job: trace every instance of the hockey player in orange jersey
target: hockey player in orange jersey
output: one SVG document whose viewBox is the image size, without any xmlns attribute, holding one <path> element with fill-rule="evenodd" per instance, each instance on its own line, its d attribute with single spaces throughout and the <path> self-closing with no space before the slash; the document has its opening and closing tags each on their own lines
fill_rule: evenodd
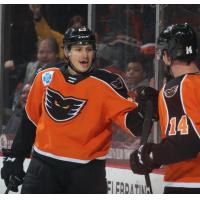
<svg viewBox="0 0 200 200">
<path fill-rule="evenodd" d="M 130 159 L 131 167 L 134 173 L 142 174 L 149 173 L 155 168 L 161 165 L 166 165 L 164 178 L 165 184 L 164 193 L 200 193 L 200 116 L 200 92 L 199 88 L 200 82 L 200 73 L 195 61 L 197 53 L 197 44 L 196 35 L 192 27 L 186 23 L 184 24 L 180 24 L 172 25 L 164 29 L 160 34 L 158 40 L 158 48 L 161 57 L 170 72 L 173 79 L 166 83 L 161 90 L 159 94 L 159 115 L 162 134 L 162 141 L 158 144 L 154 144 L 150 143 L 142 146 L 139 149 L 132 153 Z"/>
<path fill-rule="evenodd" d="M 105 167 L 106 157 L 108 153 L 112 138 L 111 126 L 112 122 L 116 123 L 127 131 L 128 134 L 138 135 L 140 134 L 143 121 L 143 109 L 145 105 L 139 105 L 129 98 L 126 87 L 123 80 L 118 75 L 102 70 L 93 68 L 93 63 L 95 59 L 96 49 L 95 39 L 94 35 L 86 26 L 76 28 L 69 28 L 64 35 L 64 53 L 68 55 L 68 63 L 62 67 L 45 69 L 37 74 L 34 81 L 28 97 L 24 115 L 22 119 L 22 123 L 13 143 L 10 153 L 3 153 L 6 157 L 1 172 L 1 176 L 11 191 L 18 191 L 18 185 L 23 183 L 21 193 L 106 193 L 107 189 Z M 23 163 L 24 158 L 30 155 L 31 149 L 33 150 L 31 162 L 24 178 Z M 153 89 L 147 88 L 150 93 L 146 94 L 146 98 L 152 100 L 157 98 L 157 92 Z"/>
</svg>

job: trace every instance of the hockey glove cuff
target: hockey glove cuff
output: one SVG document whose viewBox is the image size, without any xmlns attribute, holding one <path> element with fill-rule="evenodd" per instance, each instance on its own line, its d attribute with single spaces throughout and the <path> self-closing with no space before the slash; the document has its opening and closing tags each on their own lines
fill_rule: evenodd
<svg viewBox="0 0 200 200">
<path fill-rule="evenodd" d="M 146 143 L 148 144 L 142 145 L 139 148 L 139 149 L 131 153 L 130 158 L 130 166 L 133 172 L 137 174 L 147 174 L 151 172 L 152 172 L 153 169 L 160 168 L 161 165 L 158 164 L 154 162 L 152 158 L 151 159 L 150 155 L 152 151 L 152 147 L 156 144 L 150 143 Z"/>
</svg>

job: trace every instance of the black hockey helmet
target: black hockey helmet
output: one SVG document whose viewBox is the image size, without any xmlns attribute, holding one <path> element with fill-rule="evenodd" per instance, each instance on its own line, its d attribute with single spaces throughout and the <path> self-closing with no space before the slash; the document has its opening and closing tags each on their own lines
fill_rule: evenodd
<svg viewBox="0 0 200 200">
<path fill-rule="evenodd" d="M 75 28 L 73 27 L 67 29 L 64 35 L 64 39 L 63 41 L 65 49 L 66 47 L 69 51 L 71 47 L 71 46 L 75 44 L 89 44 L 93 45 L 94 50 L 96 50 L 96 43 L 95 36 L 91 30 L 85 26 Z"/>
<path fill-rule="evenodd" d="M 196 56 L 197 54 L 197 41 L 195 32 L 192 27 L 189 24 L 185 23 L 183 24 L 177 24 L 169 26 L 162 31 L 159 36 L 157 42 L 157 47 L 158 53 L 160 58 L 162 58 L 163 52 L 165 50 L 167 51 L 172 59 L 191 58 Z"/>
</svg>

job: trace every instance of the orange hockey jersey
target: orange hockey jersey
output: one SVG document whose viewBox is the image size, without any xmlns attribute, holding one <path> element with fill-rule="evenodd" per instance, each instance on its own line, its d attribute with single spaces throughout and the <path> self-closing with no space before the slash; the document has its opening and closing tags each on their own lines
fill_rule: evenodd
<svg viewBox="0 0 200 200">
<path fill-rule="evenodd" d="M 97 70 L 86 77 L 84 76 L 74 76 L 63 74 L 61 69 L 56 68 L 50 68 L 40 72 L 39 72 L 34 81 L 27 100 L 26 109 L 27 116 L 36 125 L 36 136 L 34 145 L 34 149 L 38 154 L 63 161 L 69 161 L 79 163 L 86 163 L 94 159 L 105 159 L 111 144 L 112 136 L 111 125 L 112 121 L 116 123 L 129 132 L 130 132 L 126 125 L 126 117 L 127 113 L 137 107 L 137 104 L 127 99 L 128 99 L 126 87 L 122 79 L 117 75 L 101 70 Z"/>
<path fill-rule="evenodd" d="M 200 153 L 198 153 L 200 148 L 200 91 L 199 87 L 200 83 L 200 74 L 186 74 L 186 75 L 176 78 L 166 84 L 160 92 L 159 99 L 159 107 L 160 121 L 163 139 L 159 149 L 160 149 L 160 152 L 164 151 L 163 162 L 167 163 L 165 171 L 165 185 L 171 187 L 181 187 L 200 188 Z M 168 148 L 165 148 L 165 153 L 164 150 L 164 145 L 168 143 Z M 169 164 L 171 159 L 176 162 Z"/>
</svg>

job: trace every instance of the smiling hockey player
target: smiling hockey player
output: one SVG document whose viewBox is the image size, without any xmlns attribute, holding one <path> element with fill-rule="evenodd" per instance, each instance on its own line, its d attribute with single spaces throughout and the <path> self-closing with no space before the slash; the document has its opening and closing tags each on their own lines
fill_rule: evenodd
<svg viewBox="0 0 200 200">
<path fill-rule="evenodd" d="M 21 127 L 13 143 L 12 148 L 10 153 L 5 153 L 5 157 L 4 165 L 1 171 L 1 176 L 5 181 L 6 185 L 13 191 L 17 191 L 19 185 L 23 182 L 21 193 L 107 193 L 107 188 L 105 166 L 106 157 L 108 153 L 112 138 L 112 133 L 111 126 L 112 122 L 116 123 L 126 130 L 130 134 L 140 135 L 143 121 L 142 113 L 143 111 L 141 106 L 139 106 L 128 97 L 127 90 L 123 80 L 117 75 L 103 70 L 96 70 L 93 68 L 96 52 L 96 47 L 94 34 L 85 26 L 77 28 L 69 28 L 64 35 L 64 52 L 69 62 L 61 68 L 49 68 L 38 73 L 34 81 L 27 100 L 26 109 L 22 121 Z M 24 178 L 23 163 L 24 158 L 30 155 L 33 146 L 32 160 Z M 157 93 L 153 89 L 147 88 L 151 92 L 146 97 L 153 100 Z"/>
</svg>

